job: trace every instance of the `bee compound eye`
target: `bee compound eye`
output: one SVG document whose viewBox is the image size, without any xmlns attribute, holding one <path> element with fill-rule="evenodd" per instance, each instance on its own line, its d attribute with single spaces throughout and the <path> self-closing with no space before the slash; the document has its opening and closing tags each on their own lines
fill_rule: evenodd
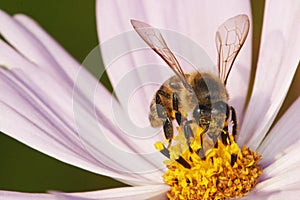
<svg viewBox="0 0 300 200">
<path fill-rule="evenodd" d="M 226 114 L 227 117 L 229 114 L 229 109 L 228 104 L 223 101 L 219 101 L 219 102 L 214 103 L 212 107 L 212 114 L 219 114 L 223 113 Z"/>
<path fill-rule="evenodd" d="M 194 108 L 193 112 L 193 116 L 197 123 L 199 123 L 201 117 L 205 116 L 209 114 L 210 114 L 210 110 L 207 106 L 203 105 L 198 105 Z"/>
<path fill-rule="evenodd" d="M 200 110 L 199 106 L 196 106 L 194 110 L 193 111 L 193 116 L 197 123 L 199 122 L 201 110 Z"/>
</svg>

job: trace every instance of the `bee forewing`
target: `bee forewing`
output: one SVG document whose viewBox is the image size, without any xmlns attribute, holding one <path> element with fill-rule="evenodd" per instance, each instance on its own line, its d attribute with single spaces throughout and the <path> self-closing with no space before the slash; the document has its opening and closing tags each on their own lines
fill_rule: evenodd
<svg viewBox="0 0 300 200">
<path fill-rule="evenodd" d="M 161 34 L 158 29 L 155 28 L 146 23 L 132 19 L 131 22 L 131 23 L 133 27 L 143 40 L 153 49 L 162 49 L 166 47 L 168 47 L 167 46 Z"/>
<path fill-rule="evenodd" d="M 134 28 L 141 38 L 159 55 L 169 66 L 181 80 L 184 84 L 187 89 L 190 89 L 190 86 L 186 80 L 186 77 L 175 56 L 168 47 L 164 39 L 159 30 L 143 22 L 135 20 L 131 20 L 131 23 Z"/>
<path fill-rule="evenodd" d="M 216 33 L 216 42 L 218 54 L 218 63 L 219 77 L 226 85 L 229 74 L 231 70 L 236 57 L 244 43 L 248 34 L 249 30 L 250 23 L 247 15 L 239 15 L 225 21 L 218 29 Z"/>
</svg>

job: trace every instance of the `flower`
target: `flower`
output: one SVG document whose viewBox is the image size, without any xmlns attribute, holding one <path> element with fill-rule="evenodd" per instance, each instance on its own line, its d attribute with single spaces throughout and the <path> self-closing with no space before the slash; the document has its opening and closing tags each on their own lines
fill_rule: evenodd
<svg viewBox="0 0 300 200">
<path fill-rule="evenodd" d="M 130 123 L 129 116 L 143 125 L 149 104 L 148 99 L 153 97 L 153 90 L 138 90 L 132 97 L 133 104 L 129 104 L 130 116 L 123 111 L 129 95 L 120 82 L 131 79 L 133 85 L 141 85 L 144 78 L 162 78 L 157 74 L 147 73 L 147 77 L 138 70 L 139 79 L 134 67 L 148 61 L 161 63 L 148 52 L 140 52 L 136 55 L 123 53 L 119 60 L 109 57 L 114 53 L 118 55 L 120 49 L 124 52 L 131 49 L 131 43 L 116 43 L 117 47 L 104 44 L 101 45 L 104 62 L 109 66 L 107 70 L 118 101 L 94 78 L 75 61 L 46 33 L 35 22 L 23 15 L 18 15 L 13 18 L 1 11 L 0 16 L 0 31 L 2 35 L 11 46 L 0 40 L 0 106 L 1 110 L 0 123 L 1 131 L 22 142 L 38 150 L 62 161 L 90 171 L 112 177 L 134 186 L 130 187 L 82 193 L 66 193 L 52 192 L 48 194 L 30 194 L 4 191 L 0 191 L 0 199 L 55 199 L 56 197 L 68 199 L 131 199 L 166 198 L 166 193 L 170 188 L 164 184 L 161 177 L 165 170 L 162 156 L 150 150 L 155 141 L 162 138 L 161 134 L 150 138 L 132 138 L 132 126 L 128 130 L 119 129 L 120 125 Z M 299 61 L 300 43 L 299 11 L 300 7 L 297 1 L 284 2 L 278 1 L 266 1 L 263 30 L 259 58 L 253 90 L 249 103 L 245 106 L 250 70 L 250 35 L 238 57 L 228 85 L 231 100 L 230 104 L 237 109 L 240 132 L 237 143 L 257 150 L 263 157 L 261 164 L 264 171 L 257 185 L 245 199 L 276 199 L 280 198 L 293 199 L 299 192 L 300 177 L 298 167 L 300 161 L 297 155 L 299 148 L 299 115 L 300 99 L 298 99 L 275 126 L 269 130 L 285 97 Z M 193 4 L 179 1 L 170 5 L 165 2 L 158 5 L 150 1 L 137 2 L 113 1 L 104 2 L 99 0 L 97 6 L 98 29 L 100 41 L 109 41 L 109 38 L 116 38 L 122 32 L 132 30 L 128 20 L 132 18 L 142 20 L 157 27 L 174 30 L 186 35 L 204 48 L 210 58 L 216 57 L 216 49 L 209 38 L 215 35 L 216 28 L 226 19 L 241 13 L 251 16 L 249 3 L 235 1 L 227 2 L 198 2 Z M 136 79 L 132 79 L 131 71 Z M 130 79 L 125 79 L 128 74 Z"/>
</svg>

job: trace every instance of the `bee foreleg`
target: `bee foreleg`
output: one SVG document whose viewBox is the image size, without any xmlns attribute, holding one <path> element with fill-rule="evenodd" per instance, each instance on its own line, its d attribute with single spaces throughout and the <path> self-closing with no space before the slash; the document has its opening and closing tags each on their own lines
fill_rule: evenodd
<svg viewBox="0 0 300 200">
<path fill-rule="evenodd" d="M 226 145 L 230 144 L 228 128 L 228 121 L 230 114 L 230 109 L 227 103 L 225 104 L 226 106 L 226 117 L 225 121 L 223 125 L 223 129 L 221 131 L 221 139 L 223 144 Z M 224 105 L 224 102 L 223 103 Z"/>
<path fill-rule="evenodd" d="M 190 148 L 191 141 L 191 137 L 195 137 L 194 136 L 193 132 L 190 126 L 190 123 L 192 123 L 191 119 L 190 121 L 188 121 L 184 124 L 183 128 L 184 132 L 184 135 L 186 139 L 188 145 Z"/>
<path fill-rule="evenodd" d="M 213 134 L 212 137 L 213 142 L 214 146 L 214 148 L 218 148 L 218 139 L 217 139 L 219 135 L 217 134 Z"/>
<path fill-rule="evenodd" d="M 231 120 L 233 124 L 232 129 L 232 134 L 234 138 L 234 140 L 237 134 L 237 119 L 236 112 L 234 108 L 235 107 L 230 106 L 231 114 Z"/>
<path fill-rule="evenodd" d="M 229 134 L 228 131 L 228 122 L 226 121 L 224 125 L 223 130 L 221 132 L 221 136 L 222 142 L 224 145 L 228 145 Z"/>
<path fill-rule="evenodd" d="M 204 159 L 206 158 L 204 149 L 203 144 L 203 136 L 207 133 L 208 129 L 208 127 L 207 125 L 200 135 L 200 141 L 201 147 L 197 152 L 197 153 L 202 160 L 206 160 Z"/>
</svg>

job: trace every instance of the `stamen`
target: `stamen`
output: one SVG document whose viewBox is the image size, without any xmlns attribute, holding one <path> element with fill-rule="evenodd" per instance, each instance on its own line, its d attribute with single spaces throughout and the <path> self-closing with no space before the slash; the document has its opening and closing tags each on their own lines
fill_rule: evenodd
<svg viewBox="0 0 300 200">
<path fill-rule="evenodd" d="M 172 145 L 166 148 L 162 142 L 157 142 L 155 147 L 169 159 L 165 161 L 168 170 L 163 176 L 164 182 L 172 187 L 168 194 L 168 199 L 201 199 L 205 200 L 224 199 L 239 198 L 249 193 L 252 188 L 256 185 L 258 177 L 262 174 L 261 166 L 257 163 L 261 160 L 261 156 L 256 151 L 252 151 L 244 146 L 241 150 L 232 136 L 227 134 L 227 143 L 223 144 L 221 136 L 217 140 L 217 148 L 214 148 L 215 145 L 212 140 L 204 139 L 202 147 L 200 142 L 202 138 L 203 129 L 196 125 L 191 123 L 186 127 L 177 127 L 178 134 L 174 137 Z"/>
<path fill-rule="evenodd" d="M 160 142 L 157 142 L 155 145 L 156 149 L 157 149 L 165 156 L 170 159 L 170 154 L 169 150 Z M 176 159 L 174 160 L 176 161 L 184 167 L 188 169 L 192 168 L 191 167 L 189 163 L 180 156 Z"/>
</svg>

